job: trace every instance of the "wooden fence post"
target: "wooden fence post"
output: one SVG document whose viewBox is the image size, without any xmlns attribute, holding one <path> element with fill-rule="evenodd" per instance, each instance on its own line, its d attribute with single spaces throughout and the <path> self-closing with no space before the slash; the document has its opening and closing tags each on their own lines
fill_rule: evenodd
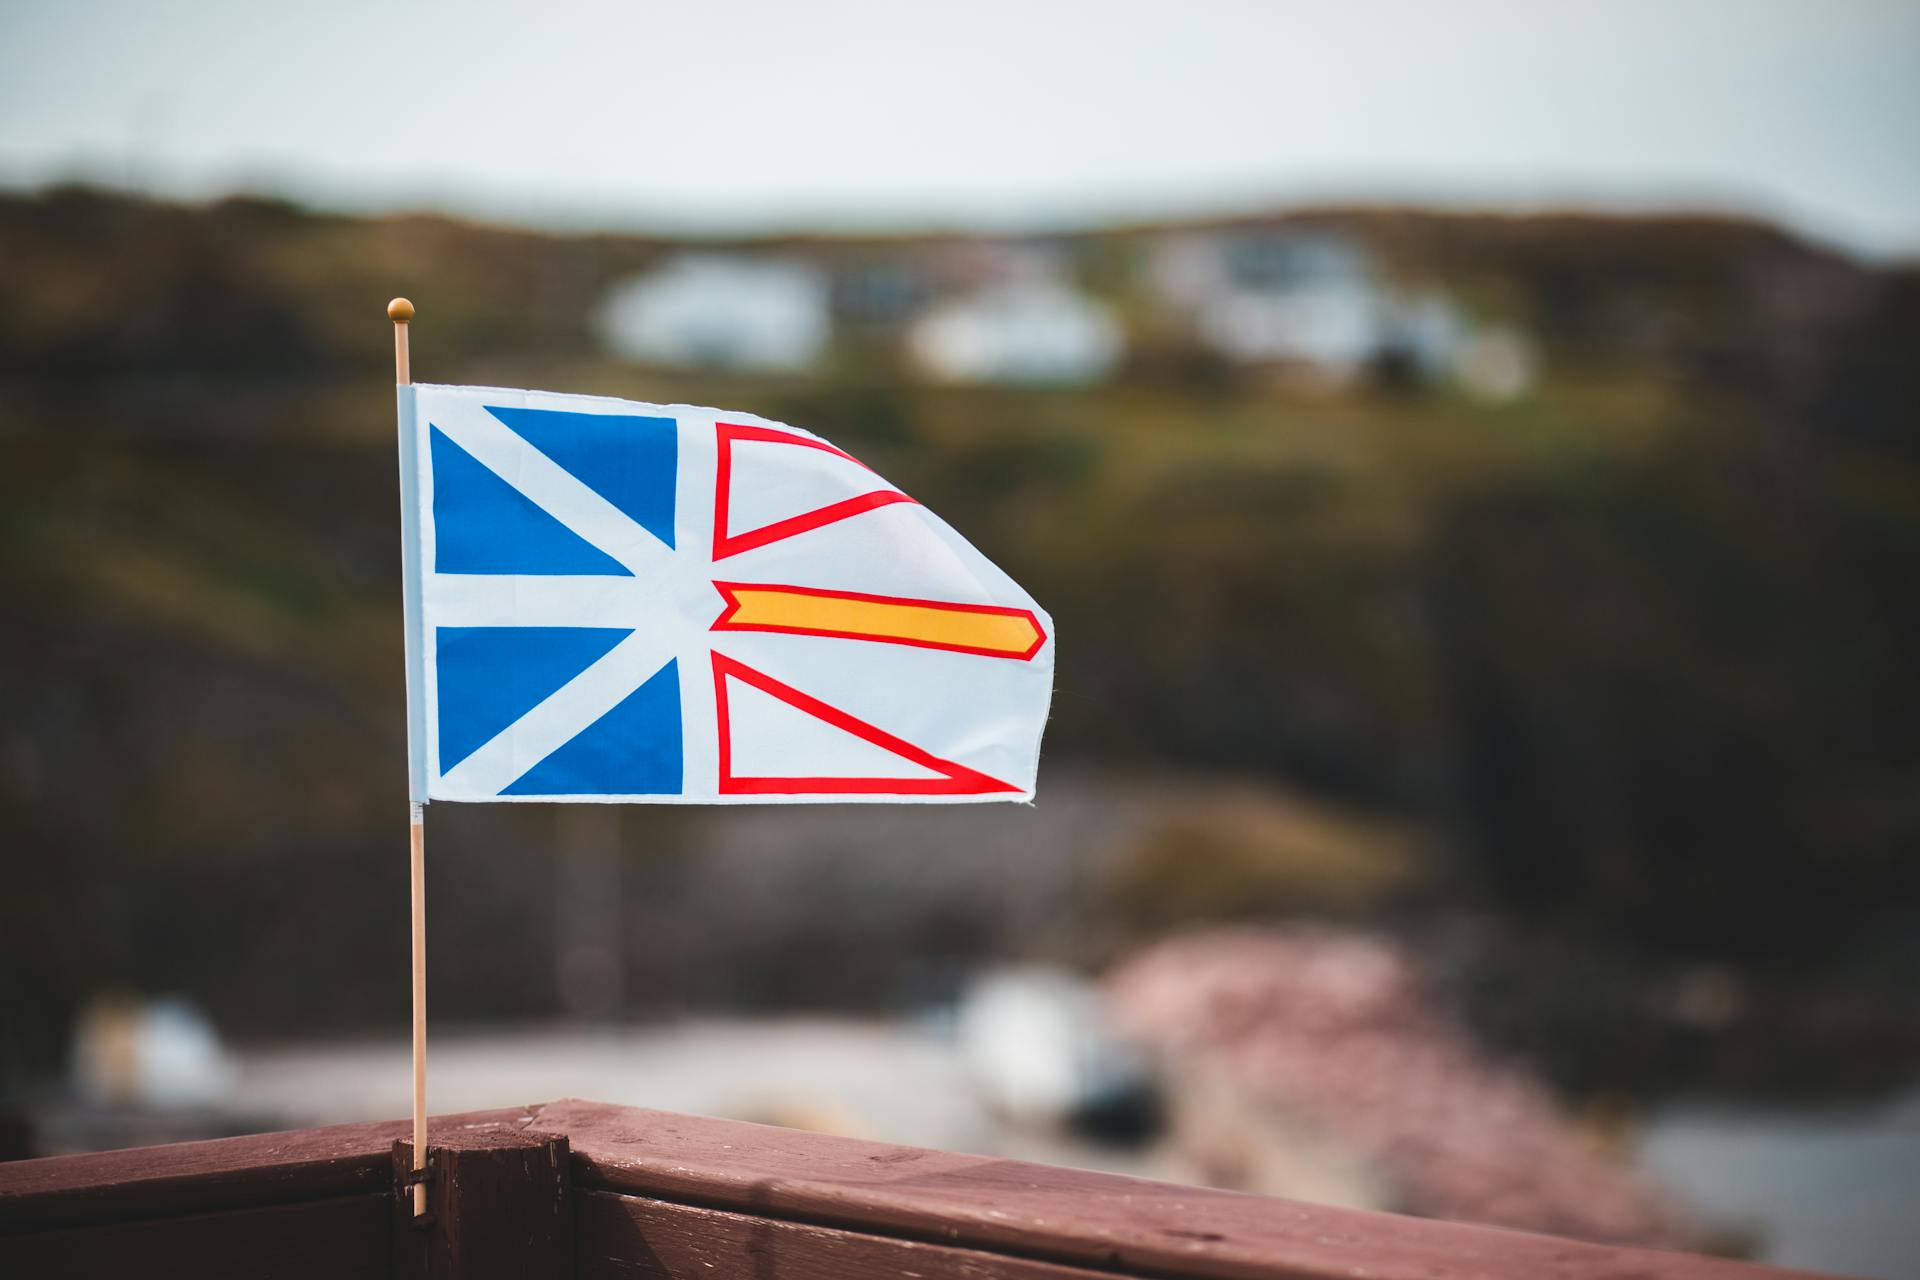
<svg viewBox="0 0 1920 1280">
<path fill-rule="evenodd" d="M 409 1187 L 413 1165 L 411 1141 L 394 1142 L 393 1273 L 397 1280 L 494 1280 L 556 1280 L 573 1275 L 574 1223 L 569 1140 L 563 1135 L 491 1130 L 477 1133 L 437 1133 L 428 1153 L 425 1217 L 416 1217 Z"/>
</svg>

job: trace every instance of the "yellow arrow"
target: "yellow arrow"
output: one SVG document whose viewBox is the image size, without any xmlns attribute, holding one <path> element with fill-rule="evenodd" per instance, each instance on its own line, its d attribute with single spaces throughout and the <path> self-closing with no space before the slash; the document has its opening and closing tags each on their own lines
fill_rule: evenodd
<svg viewBox="0 0 1920 1280">
<path fill-rule="evenodd" d="M 1033 611 L 1002 606 L 949 602 L 780 585 L 714 582 L 728 606 L 711 627 L 717 631 L 751 631 L 811 635 L 934 648 L 1020 660 L 1031 659 L 1047 641 L 1045 632 Z"/>
</svg>

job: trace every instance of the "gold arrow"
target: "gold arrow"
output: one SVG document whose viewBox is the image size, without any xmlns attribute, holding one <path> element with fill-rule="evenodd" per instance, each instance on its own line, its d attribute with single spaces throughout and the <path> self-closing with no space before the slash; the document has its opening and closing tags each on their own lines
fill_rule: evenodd
<svg viewBox="0 0 1920 1280">
<path fill-rule="evenodd" d="M 1030 610 L 1002 606 L 940 601 L 781 585 L 714 582 L 728 606 L 711 627 L 716 631 L 750 631 L 821 636 L 932 648 L 1019 660 L 1032 659 L 1048 639 L 1036 615 Z"/>
</svg>

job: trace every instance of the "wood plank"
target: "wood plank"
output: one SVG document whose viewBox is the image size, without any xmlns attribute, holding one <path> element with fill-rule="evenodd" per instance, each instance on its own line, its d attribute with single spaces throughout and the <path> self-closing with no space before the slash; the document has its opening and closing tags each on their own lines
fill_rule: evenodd
<svg viewBox="0 0 1920 1280">
<path fill-rule="evenodd" d="M 243 1276 L 271 1280 L 338 1280 L 343 1277 L 370 1278 L 390 1276 L 390 1193 L 383 1192 L 256 1208 L 79 1227 L 0 1237 L 0 1274 L 23 1277 L 108 1278 L 119 1280 L 137 1276 Z"/>
<path fill-rule="evenodd" d="M 390 1190 L 392 1183 L 390 1156 L 393 1142 L 410 1132 L 406 1121 L 337 1126 L 170 1145 L 0 1163 L 0 1234 L 277 1203 Z M 452 1135 L 523 1130 L 532 1112 L 526 1108 L 437 1117 L 429 1130 L 433 1146 Z"/>
<path fill-rule="evenodd" d="M 1687 1254 L 1588 1244 L 1546 1236 L 1205 1189 L 567 1099 L 538 1109 L 531 1127 L 570 1135 L 576 1192 L 603 1190 L 773 1219 L 1136 1275 L 1214 1280 L 1330 1280 L 1362 1275 L 1396 1280 L 1745 1280 L 1806 1274 Z"/>
<path fill-rule="evenodd" d="M 782 1280 L 847 1280 L 851 1277 L 915 1277 L 919 1280 L 1110 1280 L 1112 1274 L 946 1246 L 895 1239 L 604 1192 L 585 1192 L 575 1195 L 577 1280 L 729 1280 L 733 1277 L 778 1277 Z"/>
<path fill-rule="evenodd" d="M 447 1142 L 431 1144 L 426 1219 L 416 1218 L 412 1195 L 392 1196 L 392 1275 L 423 1280 L 535 1280 L 573 1276 L 575 1229 L 568 1139 L 561 1136 L 482 1130 L 447 1134 Z M 411 1141 L 397 1141 L 392 1147 L 391 1165 L 395 1178 L 413 1167 Z"/>
<path fill-rule="evenodd" d="M 927 1264 L 976 1267 L 934 1274 L 1028 1277 L 1050 1272 L 977 1270 L 1005 1263 L 1190 1280 L 1327 1279 L 1364 1274 L 1380 1280 L 1746 1280 L 1802 1274 L 1698 1256 L 1586 1244 L 1536 1235 L 1330 1207 L 588 1102 L 565 1101 L 541 1107 L 440 1117 L 432 1121 L 432 1146 L 453 1152 L 540 1147 L 553 1162 L 551 1139 L 570 1138 L 572 1193 L 609 1192 L 748 1219 L 748 1237 L 815 1242 L 791 1254 L 810 1267 L 824 1241 L 871 1251 L 880 1244 L 940 1246 L 964 1256 L 924 1255 Z M 382 1204 L 383 1275 L 395 1259 L 420 1274 L 393 1232 L 393 1143 L 408 1132 L 403 1121 L 0 1164 L 0 1243 L 43 1249 L 59 1235 L 79 1250 L 93 1235 L 112 1248 L 120 1230 L 189 1230 L 168 1225 L 233 1210 L 350 1198 Z M 740 1245 L 742 1274 L 765 1275 L 765 1254 Z M 310 1239 L 287 1226 L 277 1242 L 291 1254 L 305 1253 Z M 453 1227 L 456 1235 L 496 1224 L 485 1211 Z M 634 1267 L 668 1263 L 657 1252 L 625 1260 Z M 517 1175 L 544 1186 L 528 1155 Z M 681 1217 L 654 1223 L 668 1243 Z M 804 1238 L 786 1227 L 840 1234 Z M 355 1235 L 347 1230 L 337 1243 L 352 1251 Z"/>
</svg>

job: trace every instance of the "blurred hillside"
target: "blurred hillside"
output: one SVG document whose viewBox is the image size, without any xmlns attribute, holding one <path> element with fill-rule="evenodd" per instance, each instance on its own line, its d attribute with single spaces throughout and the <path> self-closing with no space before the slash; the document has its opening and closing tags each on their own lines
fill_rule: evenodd
<svg viewBox="0 0 1920 1280">
<path fill-rule="evenodd" d="M 823 882 L 788 867 L 782 916 L 735 856 L 701 880 L 703 856 L 770 844 L 760 818 L 634 811 L 582 840 L 630 849 L 622 888 L 645 926 L 614 966 L 692 1001 L 858 1005 L 911 996 L 873 975 L 908 953 L 923 970 L 995 950 L 1045 948 L 1051 924 L 1004 909 L 1038 876 L 1091 950 L 1191 919 L 1464 903 L 1563 944 L 1709 960 L 1760 973 L 1910 974 L 1920 868 L 1920 271 L 1868 269 L 1757 223 L 1691 218 L 1501 217 L 1358 209 L 1003 242 L 951 236 L 694 245 L 847 273 L 889 271 L 1017 252 L 1098 302 L 1126 336 L 1112 369 L 1095 379 L 965 383 L 918 370 L 880 320 L 839 329 L 816 361 L 788 370 L 638 364 L 610 355 L 602 317 L 621 283 L 669 265 L 690 246 L 634 236 L 556 237 L 420 217 L 357 221 L 252 199 L 183 208 L 70 190 L 0 199 L 0 726 L 0 811 L 10 852 L 0 917 L 0 1072 L 50 1060 L 77 1001 L 112 984 L 201 992 L 223 1024 L 257 1035 L 396 1019 L 403 1002 L 402 701 L 388 296 L 415 299 L 414 370 L 425 381 L 525 386 L 745 408 L 825 433 L 949 519 L 1050 607 L 1064 638 L 1048 775 L 1223 777 L 1301 797 L 1299 822 L 1188 799 L 1128 825 L 1100 791 L 1043 792 L 1034 824 L 942 814 L 924 828 L 953 861 L 922 873 L 849 860 Z M 1443 295 L 1464 324 L 1524 335 L 1538 374 L 1492 398 L 1453 380 L 1411 376 L 1395 348 L 1336 381 L 1228 359 L 1191 341 L 1142 290 L 1167 236 L 1340 236 L 1405 296 Z M 546 812 L 451 809 L 436 817 L 436 1016 L 537 1016 L 563 1009 L 547 971 L 569 882 L 527 869 L 571 838 Z M 796 827 L 833 848 L 868 848 L 888 817 Z M 975 897 L 926 887 L 956 865 L 977 867 Z M 737 909 L 755 923 L 729 952 L 720 916 Z M 1104 897 L 1073 877 L 1086 864 L 1112 870 Z"/>
</svg>

